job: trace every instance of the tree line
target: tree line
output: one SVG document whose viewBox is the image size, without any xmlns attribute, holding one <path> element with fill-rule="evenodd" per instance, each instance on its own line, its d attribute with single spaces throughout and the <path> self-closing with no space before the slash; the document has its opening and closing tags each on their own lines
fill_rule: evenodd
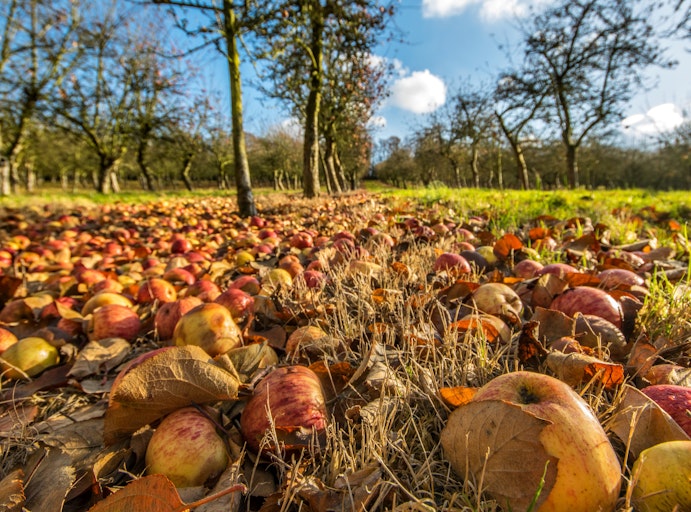
<svg viewBox="0 0 691 512">
<path fill-rule="evenodd" d="M 689 38 L 689 0 L 667 0 L 665 15 L 658 14 L 659 0 L 559 0 L 551 7 L 524 19 L 519 45 L 506 49 L 515 65 L 501 71 L 494 84 L 462 84 L 444 107 L 432 114 L 408 142 L 390 139 L 376 148 L 367 124 L 386 96 L 390 70 L 382 60 L 373 58 L 374 49 L 397 35 L 391 25 L 398 3 L 375 0 L 248 0 L 237 4 L 229 0 L 5 0 L 0 7 L 0 196 L 52 180 L 65 188 L 89 186 L 102 193 L 118 192 L 123 182 L 137 182 L 147 191 L 181 185 L 190 189 L 199 182 L 236 189 L 240 214 L 255 214 L 252 186 L 301 187 L 306 197 L 348 190 L 362 177 L 375 175 L 396 184 L 439 181 L 454 186 L 508 186 L 517 187 L 643 184 L 638 170 L 651 152 L 608 144 L 606 136 L 634 93 L 643 86 L 644 71 L 652 66 L 673 66 L 661 46 L 666 37 Z M 299 123 L 299 133 L 277 127 L 259 137 L 244 128 L 242 60 L 251 61 L 260 71 L 263 94 L 278 101 Z M 689 186 L 688 126 L 664 140 L 649 159 L 657 168 L 667 161 L 663 186 Z M 227 62 L 230 108 L 224 107 L 220 92 L 202 88 L 203 56 L 212 51 Z M 600 170 L 605 163 L 620 168 L 625 160 L 634 167 L 605 173 Z M 383 152 L 376 167 L 371 162 L 376 150 Z"/>
<path fill-rule="evenodd" d="M 674 37 L 689 40 L 689 2 L 683 0 L 668 4 L 635 0 L 569 0 L 557 2 L 546 9 L 526 17 L 519 27 L 521 37 L 518 45 L 510 49 L 513 65 L 499 72 L 495 80 L 482 83 L 461 82 L 444 108 L 434 111 L 406 142 L 394 137 L 380 144 L 381 161 L 376 167 L 377 176 L 393 184 L 440 182 L 452 186 L 533 188 L 538 187 L 577 187 L 640 186 L 670 188 L 691 188 L 691 127 L 687 122 L 671 133 L 660 134 L 654 146 L 641 147 L 641 138 L 634 147 L 622 138 L 618 129 L 624 109 L 634 95 L 649 86 L 645 72 L 656 66 L 667 68 L 677 65 L 665 53 L 664 42 Z"/>
</svg>

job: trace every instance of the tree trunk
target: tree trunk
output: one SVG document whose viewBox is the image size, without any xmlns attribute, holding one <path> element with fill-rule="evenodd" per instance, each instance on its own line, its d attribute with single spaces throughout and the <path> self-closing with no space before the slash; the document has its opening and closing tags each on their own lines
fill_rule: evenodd
<svg viewBox="0 0 691 512">
<path fill-rule="evenodd" d="M 480 176 L 478 164 L 479 158 L 479 153 L 477 145 L 474 143 L 471 147 L 471 159 L 470 164 L 473 181 L 473 185 L 476 189 L 480 187 Z"/>
<path fill-rule="evenodd" d="M 11 188 L 10 173 L 10 165 L 9 160 L 3 157 L 0 157 L 0 196 L 9 196 L 12 192 Z"/>
<path fill-rule="evenodd" d="M 342 191 L 346 191 L 347 187 L 345 173 L 339 154 L 337 144 L 334 147 L 334 152 L 333 156 L 336 175 L 338 182 Z"/>
<path fill-rule="evenodd" d="M 234 158 L 235 181 L 237 193 L 238 210 L 241 217 L 248 217 L 256 215 L 257 211 L 252 190 L 249 165 L 247 155 L 244 130 L 242 92 L 240 70 L 240 60 L 237 45 L 237 26 L 232 0 L 223 0 L 223 6 L 230 84 L 232 127 L 232 135 Z"/>
<path fill-rule="evenodd" d="M 321 87 L 323 60 L 323 47 L 322 36 L 324 23 L 322 17 L 320 2 L 313 2 L 313 9 L 320 11 L 312 13 L 312 30 L 310 46 L 312 54 L 312 62 L 310 72 L 309 91 L 306 109 L 303 153 L 303 189 L 305 197 L 310 198 L 318 196 L 320 191 L 319 174 L 319 115 L 321 99 Z"/>
<path fill-rule="evenodd" d="M 566 156 L 567 176 L 570 188 L 574 189 L 579 187 L 579 172 L 577 158 L 577 154 L 578 146 L 570 142 L 566 142 Z"/>
<path fill-rule="evenodd" d="M 153 192 L 155 188 L 151 172 L 146 163 L 145 158 L 146 147 L 147 145 L 146 141 L 143 140 L 138 144 L 136 160 L 142 174 L 144 182 L 144 186 L 145 190 Z"/>
<path fill-rule="evenodd" d="M 337 176 L 335 159 L 336 157 L 336 143 L 332 138 L 327 137 L 325 148 L 324 162 L 325 174 L 330 193 L 334 193 L 339 194 L 343 192 Z"/>
<path fill-rule="evenodd" d="M 497 154 L 497 172 L 498 186 L 500 190 L 504 190 L 503 175 L 503 164 L 501 148 L 499 148 Z"/>
<path fill-rule="evenodd" d="M 188 191 L 193 191 L 193 186 L 191 181 L 190 174 L 192 164 L 192 160 L 194 155 L 191 152 L 186 154 L 183 161 L 183 165 L 181 169 L 181 178 L 184 184 Z"/>
<path fill-rule="evenodd" d="M 100 157 L 100 163 L 96 179 L 96 188 L 99 193 L 106 194 L 110 194 L 112 190 L 111 187 L 111 170 L 114 164 L 114 160 L 106 156 L 102 155 Z"/>
<path fill-rule="evenodd" d="M 32 162 L 26 162 L 24 165 L 25 171 L 27 192 L 31 193 L 35 191 L 36 187 L 37 179 L 35 170 L 34 166 Z"/>
</svg>

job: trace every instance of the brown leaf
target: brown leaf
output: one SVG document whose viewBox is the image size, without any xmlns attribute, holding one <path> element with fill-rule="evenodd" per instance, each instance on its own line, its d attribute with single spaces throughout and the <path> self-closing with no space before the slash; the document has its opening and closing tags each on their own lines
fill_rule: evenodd
<svg viewBox="0 0 691 512">
<path fill-rule="evenodd" d="M 444 387 L 439 389 L 441 397 L 445 404 L 452 408 L 456 408 L 469 402 L 470 402 L 477 392 L 478 387 L 457 386 L 455 387 Z"/>
<path fill-rule="evenodd" d="M 6 303 L 10 301 L 14 296 L 16 292 L 22 284 L 22 278 L 13 277 L 8 275 L 2 275 L 0 278 L 0 308 L 4 307 Z"/>
<path fill-rule="evenodd" d="M 171 348 L 147 359 L 124 375 L 111 391 L 109 405 L 106 415 L 104 434 L 105 443 L 110 444 L 165 415 L 184 406 L 236 399 L 239 383 L 237 378 L 217 365 L 202 348 L 195 346 L 180 346 Z"/>
<path fill-rule="evenodd" d="M 74 483 L 76 473 L 69 456 L 59 450 L 46 448 L 35 451 L 23 470 L 27 476 L 25 487 L 26 501 L 26 509 L 44 512 L 61 512 L 67 493 Z"/>
<path fill-rule="evenodd" d="M 278 363 L 278 357 L 267 341 L 259 343 L 254 343 L 233 349 L 226 353 L 233 366 L 240 376 L 243 382 L 250 380 L 255 373 Z"/>
<path fill-rule="evenodd" d="M 647 340 L 646 336 L 637 340 L 630 351 L 627 363 L 627 371 L 632 374 L 645 375 L 653 366 L 658 356 L 658 349 Z"/>
<path fill-rule="evenodd" d="M 642 451 L 652 446 L 663 442 L 677 440 L 688 440 L 689 436 L 684 431 L 664 410 L 642 392 L 630 385 L 624 385 L 622 394 L 609 422 L 608 428 L 618 436 L 629 448 L 634 457 L 638 456 Z"/>
<path fill-rule="evenodd" d="M 91 375 L 107 372 L 118 366 L 130 352 L 131 346 L 129 342 L 122 338 L 106 338 L 89 342 L 79 353 L 74 364 L 70 370 L 68 375 L 79 379 Z"/>
<path fill-rule="evenodd" d="M 686 368 L 682 366 L 674 364 L 665 363 L 663 364 L 655 365 L 642 377 L 647 381 L 649 385 L 666 384 L 677 385 L 691 387 L 691 368 Z"/>
<path fill-rule="evenodd" d="M 482 480 L 483 486 L 481 490 L 504 506 L 508 504 L 514 510 L 526 510 L 537 493 L 544 474 L 546 482 L 537 501 L 538 505 L 549 495 L 556 479 L 557 459 L 548 455 L 540 441 L 540 434 L 551 422 L 534 416 L 524 411 L 520 406 L 497 400 L 471 402 L 456 409 L 452 412 L 441 435 L 441 442 L 445 456 L 458 476 L 465 476 L 468 471 L 477 484 Z"/>
<path fill-rule="evenodd" d="M 328 365 L 323 361 L 318 361 L 308 366 L 319 378 L 326 396 L 327 401 L 331 399 L 343 391 L 354 375 L 356 370 L 349 362 L 340 362 L 332 365 Z"/>
<path fill-rule="evenodd" d="M 3 512 L 21 512 L 25 503 L 24 488 L 23 482 L 24 478 L 24 473 L 20 468 L 11 472 L 0 481 L 0 509 Z"/>
<path fill-rule="evenodd" d="M 519 238 L 515 235 L 510 233 L 507 233 L 494 243 L 493 249 L 494 255 L 501 260 L 507 260 L 514 252 L 523 248 L 523 244 Z"/>
<path fill-rule="evenodd" d="M 548 352 L 538 339 L 539 323 L 535 321 L 528 321 L 523 326 L 518 341 L 518 345 L 517 354 L 520 361 L 525 363 L 533 359 L 540 359 L 547 355 Z"/>
<path fill-rule="evenodd" d="M 172 512 L 183 509 L 184 505 L 174 485 L 166 476 L 155 474 L 138 479 L 99 502 L 91 508 L 89 512 L 118 512 L 126 510 L 138 510 L 150 512 Z"/>
<path fill-rule="evenodd" d="M 531 300 L 533 307 L 538 307 L 548 308 L 552 302 L 554 298 L 565 290 L 567 286 L 567 284 L 565 280 L 554 274 L 547 273 L 539 277 L 533 289 Z"/>
<path fill-rule="evenodd" d="M 548 345 L 553 341 L 563 337 L 573 337 L 575 333 L 575 320 L 561 312 L 540 307 L 536 307 L 535 311 L 530 320 L 534 322 L 538 322 L 539 326 L 537 336 L 538 340 Z"/>
<path fill-rule="evenodd" d="M 584 354 L 574 352 L 572 353 L 565 353 L 556 351 L 550 353 L 546 359 L 546 364 L 555 375 L 561 380 L 572 386 L 576 386 L 584 382 L 594 378 L 607 389 L 612 389 L 624 382 L 624 369 L 622 365 L 602 361 L 594 357 Z"/>
<path fill-rule="evenodd" d="M 37 405 L 33 404 L 14 404 L 0 415 L 0 437 L 12 437 L 21 435 L 23 430 L 27 428 L 28 425 L 32 423 L 39 413 L 39 409 Z"/>
</svg>

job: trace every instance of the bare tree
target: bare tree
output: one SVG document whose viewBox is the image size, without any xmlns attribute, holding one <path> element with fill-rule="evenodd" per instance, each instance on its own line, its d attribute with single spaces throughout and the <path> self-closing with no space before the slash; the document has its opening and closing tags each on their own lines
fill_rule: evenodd
<svg viewBox="0 0 691 512">
<path fill-rule="evenodd" d="M 5 3 L 4 18 L 2 25 L 0 49 L 0 155 L 5 162 L 0 194 L 8 194 L 19 185 L 18 159 L 24 148 L 27 137 L 41 107 L 51 95 L 56 85 L 64 79 L 80 55 L 81 49 L 75 45 L 77 29 L 80 23 L 78 0 L 49 2 L 34 0 L 14 0 Z M 30 174 L 26 183 L 33 183 L 34 179 Z"/>
<path fill-rule="evenodd" d="M 643 70 L 652 65 L 669 65 L 657 41 L 654 28 L 649 22 L 652 18 L 653 3 L 642 0 L 562 0 L 548 9 L 531 17 L 527 25 L 523 27 L 526 69 L 549 87 L 550 101 L 545 103 L 558 127 L 565 153 L 567 179 L 571 187 L 579 187 L 578 150 L 587 136 L 606 123 L 621 116 L 622 108 L 638 88 L 643 86 Z"/>
<path fill-rule="evenodd" d="M 205 1 L 199 0 L 152 0 L 152 3 L 172 6 L 171 14 L 179 21 L 178 26 L 191 36 L 202 36 L 203 44 L 192 51 L 212 45 L 225 57 L 228 66 L 230 83 L 230 95 L 235 178 L 239 213 L 245 217 L 255 215 L 257 211 L 253 195 L 244 128 L 242 89 L 239 43 L 240 38 L 245 31 L 251 31 L 254 22 L 243 23 L 243 17 L 237 13 L 239 8 L 230 0 L 222 0 L 219 6 L 214 0 Z M 207 16 L 207 23 L 195 28 L 190 28 L 185 20 L 179 18 L 175 9 L 190 9 Z"/>
</svg>

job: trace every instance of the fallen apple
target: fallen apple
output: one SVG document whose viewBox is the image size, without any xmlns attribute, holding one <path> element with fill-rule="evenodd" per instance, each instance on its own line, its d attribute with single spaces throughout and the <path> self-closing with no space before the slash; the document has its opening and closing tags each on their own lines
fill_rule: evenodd
<svg viewBox="0 0 691 512">
<path fill-rule="evenodd" d="M 148 279 L 141 284 L 137 292 L 136 300 L 140 304 L 149 304 L 158 301 L 159 303 L 172 302 L 177 299 L 177 291 L 172 283 L 160 277 L 156 277 Z"/>
<path fill-rule="evenodd" d="M 253 312 L 254 306 L 254 299 L 252 295 L 238 288 L 229 288 L 218 296 L 214 302 L 215 302 L 224 306 L 229 310 L 234 320 L 238 323 L 240 323 L 247 319 Z"/>
<path fill-rule="evenodd" d="M 136 312 L 129 307 L 119 304 L 107 304 L 94 310 L 87 322 L 87 335 L 90 341 L 98 340 L 108 338 L 123 338 L 131 342 L 137 337 L 141 328 L 141 321 Z"/>
<path fill-rule="evenodd" d="M 154 432 L 148 444 L 145 457 L 148 474 L 162 474 L 169 478 L 177 488 L 200 486 L 222 473 L 229 461 L 225 440 L 218 434 L 215 422 L 210 419 L 219 416 L 213 409 L 206 407 L 202 410 L 192 407 L 186 407 L 170 414 L 164 418 Z"/>
<path fill-rule="evenodd" d="M 453 411 L 441 435 L 441 445 L 453 469 L 461 476 L 469 474 L 502 506 L 507 506 L 514 510 L 526 510 L 536 497 L 536 512 L 557 511 L 585 512 L 614 510 L 621 488 L 621 468 L 616 454 L 596 416 L 581 397 L 565 383 L 549 375 L 524 371 L 518 371 L 498 376 L 479 389 L 471 401 Z"/>
<path fill-rule="evenodd" d="M 276 449 L 275 442 L 279 444 L 281 449 L 292 451 L 314 445 L 326 428 L 327 418 L 324 393 L 319 379 L 315 373 L 307 367 L 297 365 L 277 368 L 259 382 L 242 412 L 240 422 L 243 437 L 252 451 L 257 452 Z"/>
<path fill-rule="evenodd" d="M 433 266 L 433 270 L 436 272 L 440 272 L 445 271 L 452 275 L 457 275 L 471 272 L 471 267 L 467 260 L 459 254 L 446 252 L 439 255 L 435 260 Z"/>
<path fill-rule="evenodd" d="M 600 289 L 586 286 L 577 286 L 577 287 L 569 289 L 554 298 L 550 304 L 549 309 L 560 311 L 568 316 L 573 317 L 578 313 L 586 315 L 594 315 L 603 318 L 621 330 L 623 319 L 623 311 L 620 303 L 606 292 Z"/>
<path fill-rule="evenodd" d="M 474 290 L 470 297 L 470 302 L 479 311 L 491 315 L 496 315 L 505 320 L 511 324 L 516 324 L 520 322 L 520 318 L 523 308 L 523 304 L 520 298 L 514 290 L 508 286 L 502 283 L 485 283 Z"/>
<path fill-rule="evenodd" d="M 98 308 L 108 304 L 119 304 L 130 308 L 134 307 L 132 302 L 128 297 L 117 292 L 100 292 L 94 295 L 82 306 L 81 315 L 85 316 L 92 313 Z"/>
<path fill-rule="evenodd" d="M 22 372 L 30 377 L 36 376 L 44 370 L 59 363 L 59 355 L 57 349 L 43 338 L 33 336 L 20 339 L 4 351 L 0 357 L 0 365 L 5 376 L 12 379 L 18 379 L 23 377 Z"/>
<path fill-rule="evenodd" d="M 654 401 L 677 422 L 684 431 L 691 437 L 691 388 L 685 386 L 666 384 L 659 384 L 645 387 L 641 389 L 643 393 Z"/>
<path fill-rule="evenodd" d="M 5 351 L 12 345 L 18 341 L 18 340 L 14 333 L 4 328 L 0 327 L 0 355 Z"/>
<path fill-rule="evenodd" d="M 660 443 L 642 451 L 632 467 L 632 502 L 637 512 L 655 512 L 684 511 L 691 510 L 691 440 L 679 440 Z"/>
<path fill-rule="evenodd" d="M 187 345 L 195 345 L 201 347 L 212 357 L 225 353 L 232 349 L 242 345 L 242 334 L 228 309 L 220 304 L 211 302 L 201 304 L 184 314 L 177 323 L 173 335 L 173 344 L 178 346 Z"/>
<path fill-rule="evenodd" d="M 163 340 L 171 340 L 176 326 L 181 317 L 187 312 L 203 303 L 202 299 L 194 296 L 180 298 L 173 302 L 167 302 L 162 304 L 157 310 L 154 319 L 154 326 L 158 335 L 158 339 Z"/>
</svg>

